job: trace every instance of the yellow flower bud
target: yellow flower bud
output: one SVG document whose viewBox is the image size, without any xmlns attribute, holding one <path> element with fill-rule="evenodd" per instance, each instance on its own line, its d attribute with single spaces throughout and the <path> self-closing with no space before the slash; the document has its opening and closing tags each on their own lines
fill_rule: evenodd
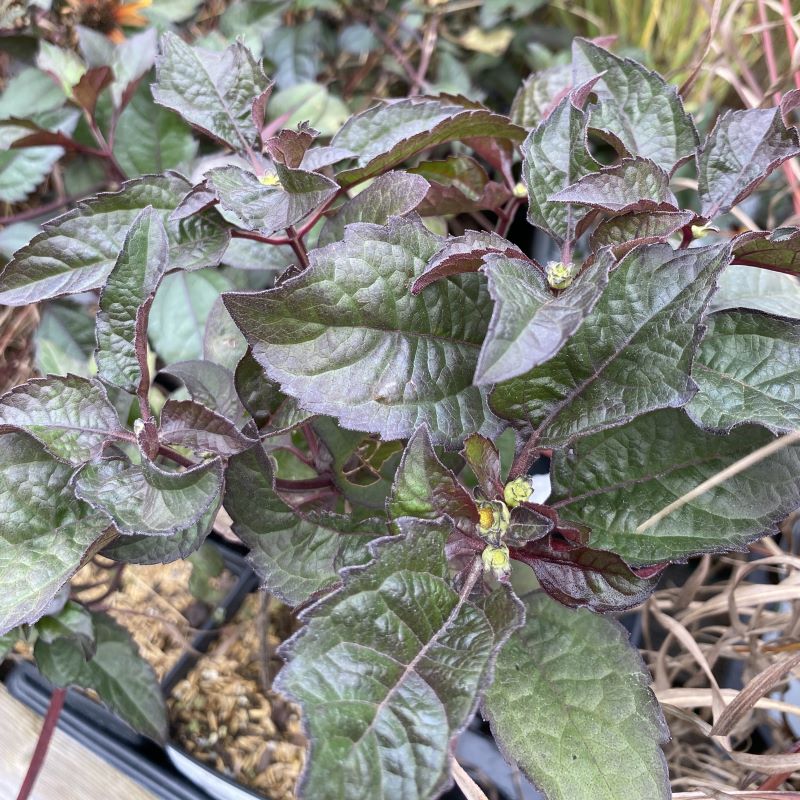
<svg viewBox="0 0 800 800">
<path fill-rule="evenodd" d="M 504 488 L 504 498 L 505 502 L 509 508 L 514 508 L 524 502 L 529 500 L 533 492 L 533 487 L 531 479 L 526 476 L 521 476 L 506 484 Z"/>
<path fill-rule="evenodd" d="M 275 174 L 264 174 L 258 179 L 261 184 L 268 187 L 281 187 L 281 183 L 279 177 Z"/>
<path fill-rule="evenodd" d="M 546 267 L 546 276 L 549 286 L 554 289 L 560 290 L 568 288 L 571 284 L 577 272 L 576 266 L 573 263 L 565 264 L 558 262 L 549 262 Z"/>
<path fill-rule="evenodd" d="M 506 545 L 493 546 L 488 544 L 483 550 L 481 556 L 485 572 L 491 572 L 500 580 L 505 578 L 511 573 L 511 567 L 509 550 Z"/>
<path fill-rule="evenodd" d="M 478 504 L 478 512 L 479 516 L 478 527 L 479 534 L 493 544 L 498 544 L 510 525 L 510 511 L 503 501 L 486 501 Z"/>
<path fill-rule="evenodd" d="M 711 231 L 716 232 L 720 229 L 709 222 L 703 225 L 691 225 L 691 231 L 694 239 L 702 239 Z"/>
<path fill-rule="evenodd" d="M 523 199 L 528 196 L 528 192 L 526 186 L 522 182 L 518 182 L 513 189 L 513 194 L 515 198 Z"/>
</svg>

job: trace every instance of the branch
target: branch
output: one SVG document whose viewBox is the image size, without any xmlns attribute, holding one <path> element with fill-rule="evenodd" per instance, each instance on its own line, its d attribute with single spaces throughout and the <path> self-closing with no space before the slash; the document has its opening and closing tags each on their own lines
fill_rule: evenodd
<svg viewBox="0 0 800 800">
<path fill-rule="evenodd" d="M 451 765 L 451 773 L 454 780 L 458 787 L 463 793 L 467 800 L 489 800 L 486 795 L 464 769 L 458 761 L 453 757 Z"/>
</svg>

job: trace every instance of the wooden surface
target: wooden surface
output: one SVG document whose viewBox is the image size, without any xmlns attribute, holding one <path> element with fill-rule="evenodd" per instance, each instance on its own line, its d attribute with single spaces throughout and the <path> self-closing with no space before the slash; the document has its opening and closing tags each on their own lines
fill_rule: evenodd
<svg viewBox="0 0 800 800">
<path fill-rule="evenodd" d="M 153 795 L 62 731 L 56 730 L 45 762 L 31 796 L 31 800 L 108 800 L 113 797 L 128 800 L 158 800 Z M 11 696 L 4 686 L 0 683 L 0 799 L 13 800 L 21 784 L 41 726 L 42 718 Z"/>
</svg>

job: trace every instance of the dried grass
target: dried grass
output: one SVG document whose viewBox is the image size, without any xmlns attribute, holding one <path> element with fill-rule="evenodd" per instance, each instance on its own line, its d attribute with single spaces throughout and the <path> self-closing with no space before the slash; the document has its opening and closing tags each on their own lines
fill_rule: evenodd
<svg viewBox="0 0 800 800">
<path fill-rule="evenodd" d="M 749 554 L 702 558 L 684 585 L 660 588 L 642 608 L 644 656 L 653 674 L 655 694 L 663 705 L 673 738 L 666 749 L 675 798 L 774 797 L 800 797 L 800 756 L 788 719 L 800 717 L 800 708 L 784 698 L 789 679 L 800 670 L 800 558 L 794 555 L 796 548 L 787 523 L 784 551 L 771 539 L 753 545 Z"/>
</svg>

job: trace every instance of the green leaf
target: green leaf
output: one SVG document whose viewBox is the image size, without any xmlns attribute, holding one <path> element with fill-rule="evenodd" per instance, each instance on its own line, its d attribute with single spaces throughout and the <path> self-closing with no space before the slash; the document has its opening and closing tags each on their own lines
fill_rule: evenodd
<svg viewBox="0 0 800 800">
<path fill-rule="evenodd" d="M 70 373 L 86 378 L 90 377 L 89 362 L 96 343 L 94 321 L 86 309 L 68 301 L 53 301 L 44 306 L 34 338 L 36 370 L 43 375 L 49 374 L 65 376 Z"/>
<path fill-rule="evenodd" d="M 485 259 L 489 290 L 495 302 L 494 311 L 478 362 L 474 382 L 479 385 L 487 385 L 517 377 L 546 362 L 556 354 L 579 328 L 598 302 L 608 282 L 609 269 L 615 264 L 609 251 L 601 251 L 590 266 L 564 291 L 556 295 L 552 292 L 542 271 L 529 262 L 504 256 L 489 256 Z"/>
<path fill-rule="evenodd" d="M 332 140 L 332 145 L 346 148 L 358 154 L 357 166 L 339 173 L 337 179 L 342 187 L 348 187 L 395 167 L 421 151 L 450 141 L 481 137 L 499 138 L 519 142 L 524 138 L 524 130 L 515 125 L 508 119 L 462 97 L 443 95 L 437 98 L 417 97 L 381 103 L 350 118 Z"/>
<path fill-rule="evenodd" d="M 273 434 L 284 433 L 296 427 L 312 417 L 310 413 L 300 408 L 294 398 L 284 395 L 277 384 L 267 378 L 261 367 L 248 350 L 237 366 L 235 373 L 235 387 L 242 403 L 252 416 L 261 434 Z"/>
<path fill-rule="evenodd" d="M 563 445 L 571 439 L 621 424 L 651 410 L 684 405 L 696 391 L 688 371 L 702 330 L 699 322 L 712 293 L 718 273 L 726 265 L 730 253 L 726 244 L 675 251 L 666 244 L 640 246 L 628 253 L 610 275 L 607 288 L 581 326 L 553 358 L 523 376 L 497 385 L 492 395 L 492 407 L 499 415 L 534 428 L 545 446 Z"/>
<path fill-rule="evenodd" d="M 616 258 L 620 258 L 631 249 L 640 244 L 651 244 L 665 241 L 695 219 L 694 211 L 655 211 L 651 212 L 632 213 L 616 216 L 601 222 L 593 232 L 590 245 L 594 251 L 610 245 Z"/>
<path fill-rule="evenodd" d="M 153 536 L 167 536 L 195 525 L 214 503 L 222 487 L 222 466 L 218 457 L 181 472 L 169 472 L 144 458 L 141 464 L 131 464 L 119 459 L 111 459 L 87 464 L 76 473 L 73 483 L 76 495 L 107 515 L 121 534 L 139 534 Z"/>
<path fill-rule="evenodd" d="M 14 629 L 0 636 L 0 664 L 5 659 L 8 654 L 12 651 L 16 643 L 20 637 L 20 630 Z"/>
<path fill-rule="evenodd" d="M 762 424 L 773 432 L 789 432 L 800 427 L 800 323 L 753 313 L 734 311 L 712 314 L 708 321 L 708 330 L 701 344 L 692 367 L 692 375 L 700 390 L 687 407 L 687 411 L 695 423 L 705 428 L 728 431 L 734 426 L 749 422 Z"/>
<path fill-rule="evenodd" d="M 0 398 L 0 432 L 21 431 L 33 437 L 55 458 L 77 465 L 101 455 L 105 445 L 116 440 L 132 440 L 132 434 L 124 430 L 103 386 L 97 381 L 71 375 L 64 377 L 51 376 L 41 379 L 33 379 L 14 388 Z"/>
<path fill-rule="evenodd" d="M 208 269 L 195 272 L 174 272 L 164 277 L 156 294 L 149 316 L 148 335 L 154 350 L 168 364 L 202 359 L 205 329 L 208 316 L 221 293 L 234 287 L 229 278 L 221 272 Z"/>
<path fill-rule="evenodd" d="M 444 546 L 450 528 L 411 520 L 402 535 L 383 539 L 372 547 L 376 559 L 367 566 L 345 571 L 343 588 L 316 605 L 305 615 L 308 625 L 285 646 L 290 661 L 279 674 L 275 687 L 301 706 L 312 746 L 300 789 L 302 796 L 322 800 L 367 797 L 377 800 L 420 800 L 437 797 L 450 783 L 451 740 L 464 728 L 474 711 L 477 696 L 490 678 L 496 653 L 519 622 L 519 607 L 502 588 L 477 601 L 462 597 L 451 587 Z"/>
<path fill-rule="evenodd" d="M 590 547 L 615 552 L 631 565 L 646 565 L 685 558 L 703 553 L 744 548 L 751 541 L 776 531 L 776 524 L 800 505 L 800 446 L 787 447 L 686 504 L 640 534 L 635 531 L 640 524 L 708 478 L 772 440 L 770 433 L 757 426 L 740 426 L 724 437 L 700 431 L 681 410 L 665 410 L 642 416 L 623 427 L 578 439 L 570 451 L 555 452 L 551 474 L 553 492 L 547 503 L 558 509 L 562 520 L 591 527 Z"/>
<path fill-rule="evenodd" d="M 221 207 L 233 213 L 251 229 L 256 230 L 265 236 L 270 236 L 300 221 L 312 211 L 332 198 L 339 189 L 331 179 L 319 174 L 298 169 L 291 169 L 279 164 L 275 166 L 280 183 L 276 185 L 265 185 L 252 173 L 235 166 L 229 166 L 210 170 L 206 176 L 206 182 L 218 197 Z"/>
<path fill-rule="evenodd" d="M 676 88 L 666 83 L 661 76 L 632 60 L 618 57 L 588 40 L 577 38 L 573 41 L 573 83 L 579 84 L 598 75 L 602 76 L 592 89 L 599 101 L 591 110 L 589 127 L 605 137 L 624 154 L 650 159 L 671 174 L 676 166 L 694 156 L 699 140 L 690 116 L 686 113 Z"/>
<path fill-rule="evenodd" d="M 197 452 L 211 452 L 225 457 L 249 449 L 256 441 L 238 429 L 233 422 L 203 405 L 190 400 L 178 401 L 170 399 L 165 404 L 161 412 L 159 432 L 159 438 L 162 443 L 173 444 L 189 448 Z"/>
<path fill-rule="evenodd" d="M 355 432 L 343 429 L 330 417 L 318 416 L 313 419 L 313 429 L 329 452 L 332 460 L 330 469 L 334 482 L 346 499 L 355 505 L 385 512 L 386 503 L 403 449 L 399 442 L 379 442 L 362 432 Z"/>
<path fill-rule="evenodd" d="M 333 136 L 348 119 L 350 112 L 346 104 L 323 85 L 312 82 L 305 82 L 275 93 L 270 101 L 268 110 L 270 120 L 286 120 L 280 124 L 286 128 L 293 128 L 306 121 L 323 136 Z"/>
<path fill-rule="evenodd" d="M 475 502 L 453 473 L 441 463 L 434 450 L 428 429 L 422 425 L 410 438 L 398 468 L 387 509 L 391 519 L 397 520 L 404 516 L 434 521 L 446 515 L 455 523 L 471 531 L 478 522 L 478 512 Z"/>
<path fill-rule="evenodd" d="M 499 499 L 503 497 L 503 491 L 502 470 L 499 452 L 493 442 L 479 435 L 475 434 L 466 439 L 461 454 L 475 476 L 478 486 L 487 499 Z"/>
<path fill-rule="evenodd" d="M 762 269 L 732 264 L 725 269 L 720 278 L 718 291 L 712 298 L 710 310 L 715 311 L 736 308 L 748 308 L 790 318 L 800 318 L 800 280 L 793 276 Z"/>
<path fill-rule="evenodd" d="M 513 259 L 526 259 L 527 257 L 517 246 L 493 232 L 469 230 L 459 237 L 448 237 L 435 255 L 428 263 L 423 273 L 414 283 L 411 288 L 412 293 L 417 294 L 435 281 L 448 276 L 477 271 L 483 266 L 488 255 L 501 254 Z M 537 269 L 535 262 L 528 259 L 530 269 Z"/>
<path fill-rule="evenodd" d="M 523 159 L 522 176 L 528 190 L 529 200 L 528 219 L 530 223 L 544 230 L 560 243 L 575 238 L 575 227 L 588 212 L 588 208 L 576 209 L 569 204 L 554 202 L 550 199 L 555 193 L 573 184 L 580 178 L 598 169 L 599 165 L 589 153 L 586 138 L 587 114 L 575 104 L 580 101 L 572 91 L 557 106 L 528 136 L 522 146 Z"/>
<path fill-rule="evenodd" d="M 65 92 L 44 72 L 31 66 L 23 69 L 16 75 L 8 80 L 0 98 L 0 119 L 7 119 L 13 117 L 30 119 L 33 115 L 54 110 L 61 107 L 66 99 Z"/>
<path fill-rule="evenodd" d="M 320 70 L 322 27 L 319 19 L 313 18 L 305 22 L 293 25 L 276 25 L 265 37 L 264 45 L 266 57 L 276 66 L 273 75 L 275 83 L 281 90 L 309 81 L 315 80 Z"/>
<path fill-rule="evenodd" d="M 153 87 L 153 96 L 156 102 L 177 112 L 189 123 L 222 143 L 246 152 L 254 146 L 258 133 L 252 115 L 253 100 L 270 90 L 271 84 L 266 77 L 261 66 L 242 43 L 237 41 L 222 52 L 215 52 L 188 45 L 175 34 L 168 32 L 161 37 L 161 54 L 156 60 L 156 83 Z"/>
<path fill-rule="evenodd" d="M 654 590 L 660 576 L 660 570 L 645 577 L 638 575 L 616 554 L 571 543 L 558 534 L 531 541 L 522 548 L 511 550 L 511 558 L 528 564 L 532 568 L 543 590 L 561 604 L 571 607 L 586 607 L 598 613 L 619 612 L 633 608 L 643 603 Z"/>
<path fill-rule="evenodd" d="M 101 554 L 117 561 L 135 564 L 150 564 L 169 563 L 176 560 L 186 558 L 200 547 L 212 530 L 222 502 L 221 492 L 195 525 L 167 536 L 155 536 L 127 535 L 118 537 L 101 551 Z"/>
<path fill-rule="evenodd" d="M 650 678 L 637 652 L 630 645 L 626 631 L 614 620 L 583 610 L 569 610 L 541 593 L 526 597 L 527 624 L 513 635 L 497 659 L 494 683 L 487 692 L 483 708 L 503 752 L 546 794 L 548 800 L 667 800 L 671 797 L 665 757 L 659 746 L 669 737 L 665 722 L 649 687 Z"/>
<path fill-rule="evenodd" d="M 239 398 L 234 383 L 234 374 L 227 368 L 206 360 L 191 360 L 172 364 L 163 371 L 173 376 L 183 383 L 192 400 L 217 412 L 221 415 L 239 424 L 246 422 L 248 418 L 247 412 Z"/>
<path fill-rule="evenodd" d="M 513 122 L 528 129 L 536 127 L 546 118 L 560 100 L 569 92 L 572 82 L 571 68 L 568 64 L 554 66 L 531 75 L 525 80 L 515 95 L 512 105 L 510 115 Z"/>
<path fill-rule="evenodd" d="M 710 219 L 730 209 L 746 197 L 775 169 L 786 160 L 800 154 L 800 142 L 795 128 L 787 128 L 778 107 L 770 109 L 749 109 L 725 112 L 717 121 L 698 156 L 698 184 L 703 216 Z"/>
<path fill-rule="evenodd" d="M 327 220 L 319 235 L 317 246 L 320 247 L 343 239 L 346 225 L 357 222 L 366 222 L 382 224 L 390 217 L 406 215 L 415 209 L 425 198 L 429 185 L 424 178 L 404 172 L 390 172 L 376 178 L 370 185 L 353 198 L 348 200 L 332 215 Z"/>
<path fill-rule="evenodd" d="M 191 186 L 187 181 L 173 172 L 160 176 L 149 176 L 126 183 L 120 191 L 101 195 L 79 203 L 77 208 L 45 224 L 42 232 L 16 254 L 0 275 L 0 304 L 22 305 L 63 294 L 77 293 L 102 286 L 112 269 L 134 218 L 147 206 L 151 206 L 163 215 L 170 243 L 169 261 L 171 269 L 190 270 L 219 263 L 230 236 L 216 212 L 210 211 L 179 223 L 167 219 Z"/>
<path fill-rule="evenodd" d="M 31 147 L 4 151 L 0 152 L 0 200 L 6 203 L 16 203 L 25 200 L 45 179 L 64 152 L 61 147 Z"/>
<path fill-rule="evenodd" d="M 78 83 L 86 71 L 86 66 L 80 58 L 73 50 L 59 47 L 45 40 L 41 40 L 39 44 L 39 52 L 36 58 L 36 64 L 38 68 L 53 78 L 66 96 L 71 97 L 73 89 Z"/>
<path fill-rule="evenodd" d="M 299 512 L 289 506 L 279 497 L 274 488 L 274 469 L 262 447 L 255 447 L 230 459 L 226 476 L 225 507 L 233 520 L 233 530 L 250 550 L 249 559 L 268 590 L 290 605 L 296 605 L 336 583 L 340 568 L 364 563 L 371 558 L 366 543 L 386 532 L 385 522 L 373 519 L 359 522 L 352 518 L 327 512 Z"/>
<path fill-rule="evenodd" d="M 72 640 L 61 638 L 49 645 L 41 640 L 36 643 L 34 654 L 39 668 L 47 679 L 56 685 L 64 687 L 71 685 L 93 690 L 110 709 L 136 730 L 159 741 L 165 741 L 167 734 L 166 709 L 160 686 L 152 667 L 140 655 L 129 633 L 106 614 L 94 613 L 93 618 L 96 640 L 96 651 L 92 658 L 86 662 L 79 647 Z"/>
<path fill-rule="evenodd" d="M 83 654 L 85 659 L 91 658 L 95 651 L 95 636 L 92 616 L 83 606 L 69 600 L 62 609 L 56 614 L 43 617 L 36 623 L 37 636 L 47 644 L 51 644 L 61 637 L 73 640 L 79 647 Z"/>
<path fill-rule="evenodd" d="M 148 316 L 158 285 L 168 268 L 169 242 L 162 218 L 153 208 L 148 206 L 133 220 L 115 264 L 101 293 L 96 321 L 97 347 L 95 357 L 100 379 L 131 393 L 136 393 L 142 380 L 142 362 L 146 362 L 146 337 Z"/>
<path fill-rule="evenodd" d="M 619 163 L 584 176 L 574 183 L 550 196 L 549 201 L 576 204 L 619 214 L 678 209 L 678 202 L 669 187 L 670 176 L 652 161 L 642 158 L 624 158 Z"/>
<path fill-rule="evenodd" d="M 800 227 L 777 228 L 773 231 L 748 231 L 736 237 L 733 243 L 733 263 L 774 269 L 783 272 L 800 274 Z"/>
<path fill-rule="evenodd" d="M 407 290 L 442 243 L 415 218 L 394 218 L 386 228 L 361 222 L 348 226 L 345 240 L 311 252 L 311 267 L 272 290 L 256 294 L 226 293 L 224 303 L 249 342 L 255 358 L 286 393 L 297 398 L 305 410 L 335 416 L 344 427 L 380 433 L 384 439 L 407 438 L 419 425 L 428 424 L 437 443 L 458 446 L 468 433 L 479 432 L 491 438 L 502 430 L 502 425 L 487 408 L 485 392 L 471 383 L 488 316 L 488 296 L 482 277 L 477 275 L 459 276 L 442 281 L 417 297 Z"/>
<path fill-rule="evenodd" d="M 4 590 L 0 598 L 0 635 L 21 623 L 32 623 L 39 618 L 55 595 L 76 571 L 109 523 L 105 518 L 74 497 L 68 485 L 74 468 L 56 461 L 32 438 L 23 434 L 11 433 L 2 436 L 0 451 L 0 583 Z"/>
<path fill-rule="evenodd" d="M 186 124 L 176 114 L 154 103 L 148 86 L 141 86 L 121 115 L 117 126 L 114 144 L 114 154 L 119 164 L 127 174 L 134 175 L 163 172 L 189 164 L 197 152 L 197 142 Z"/>
</svg>

